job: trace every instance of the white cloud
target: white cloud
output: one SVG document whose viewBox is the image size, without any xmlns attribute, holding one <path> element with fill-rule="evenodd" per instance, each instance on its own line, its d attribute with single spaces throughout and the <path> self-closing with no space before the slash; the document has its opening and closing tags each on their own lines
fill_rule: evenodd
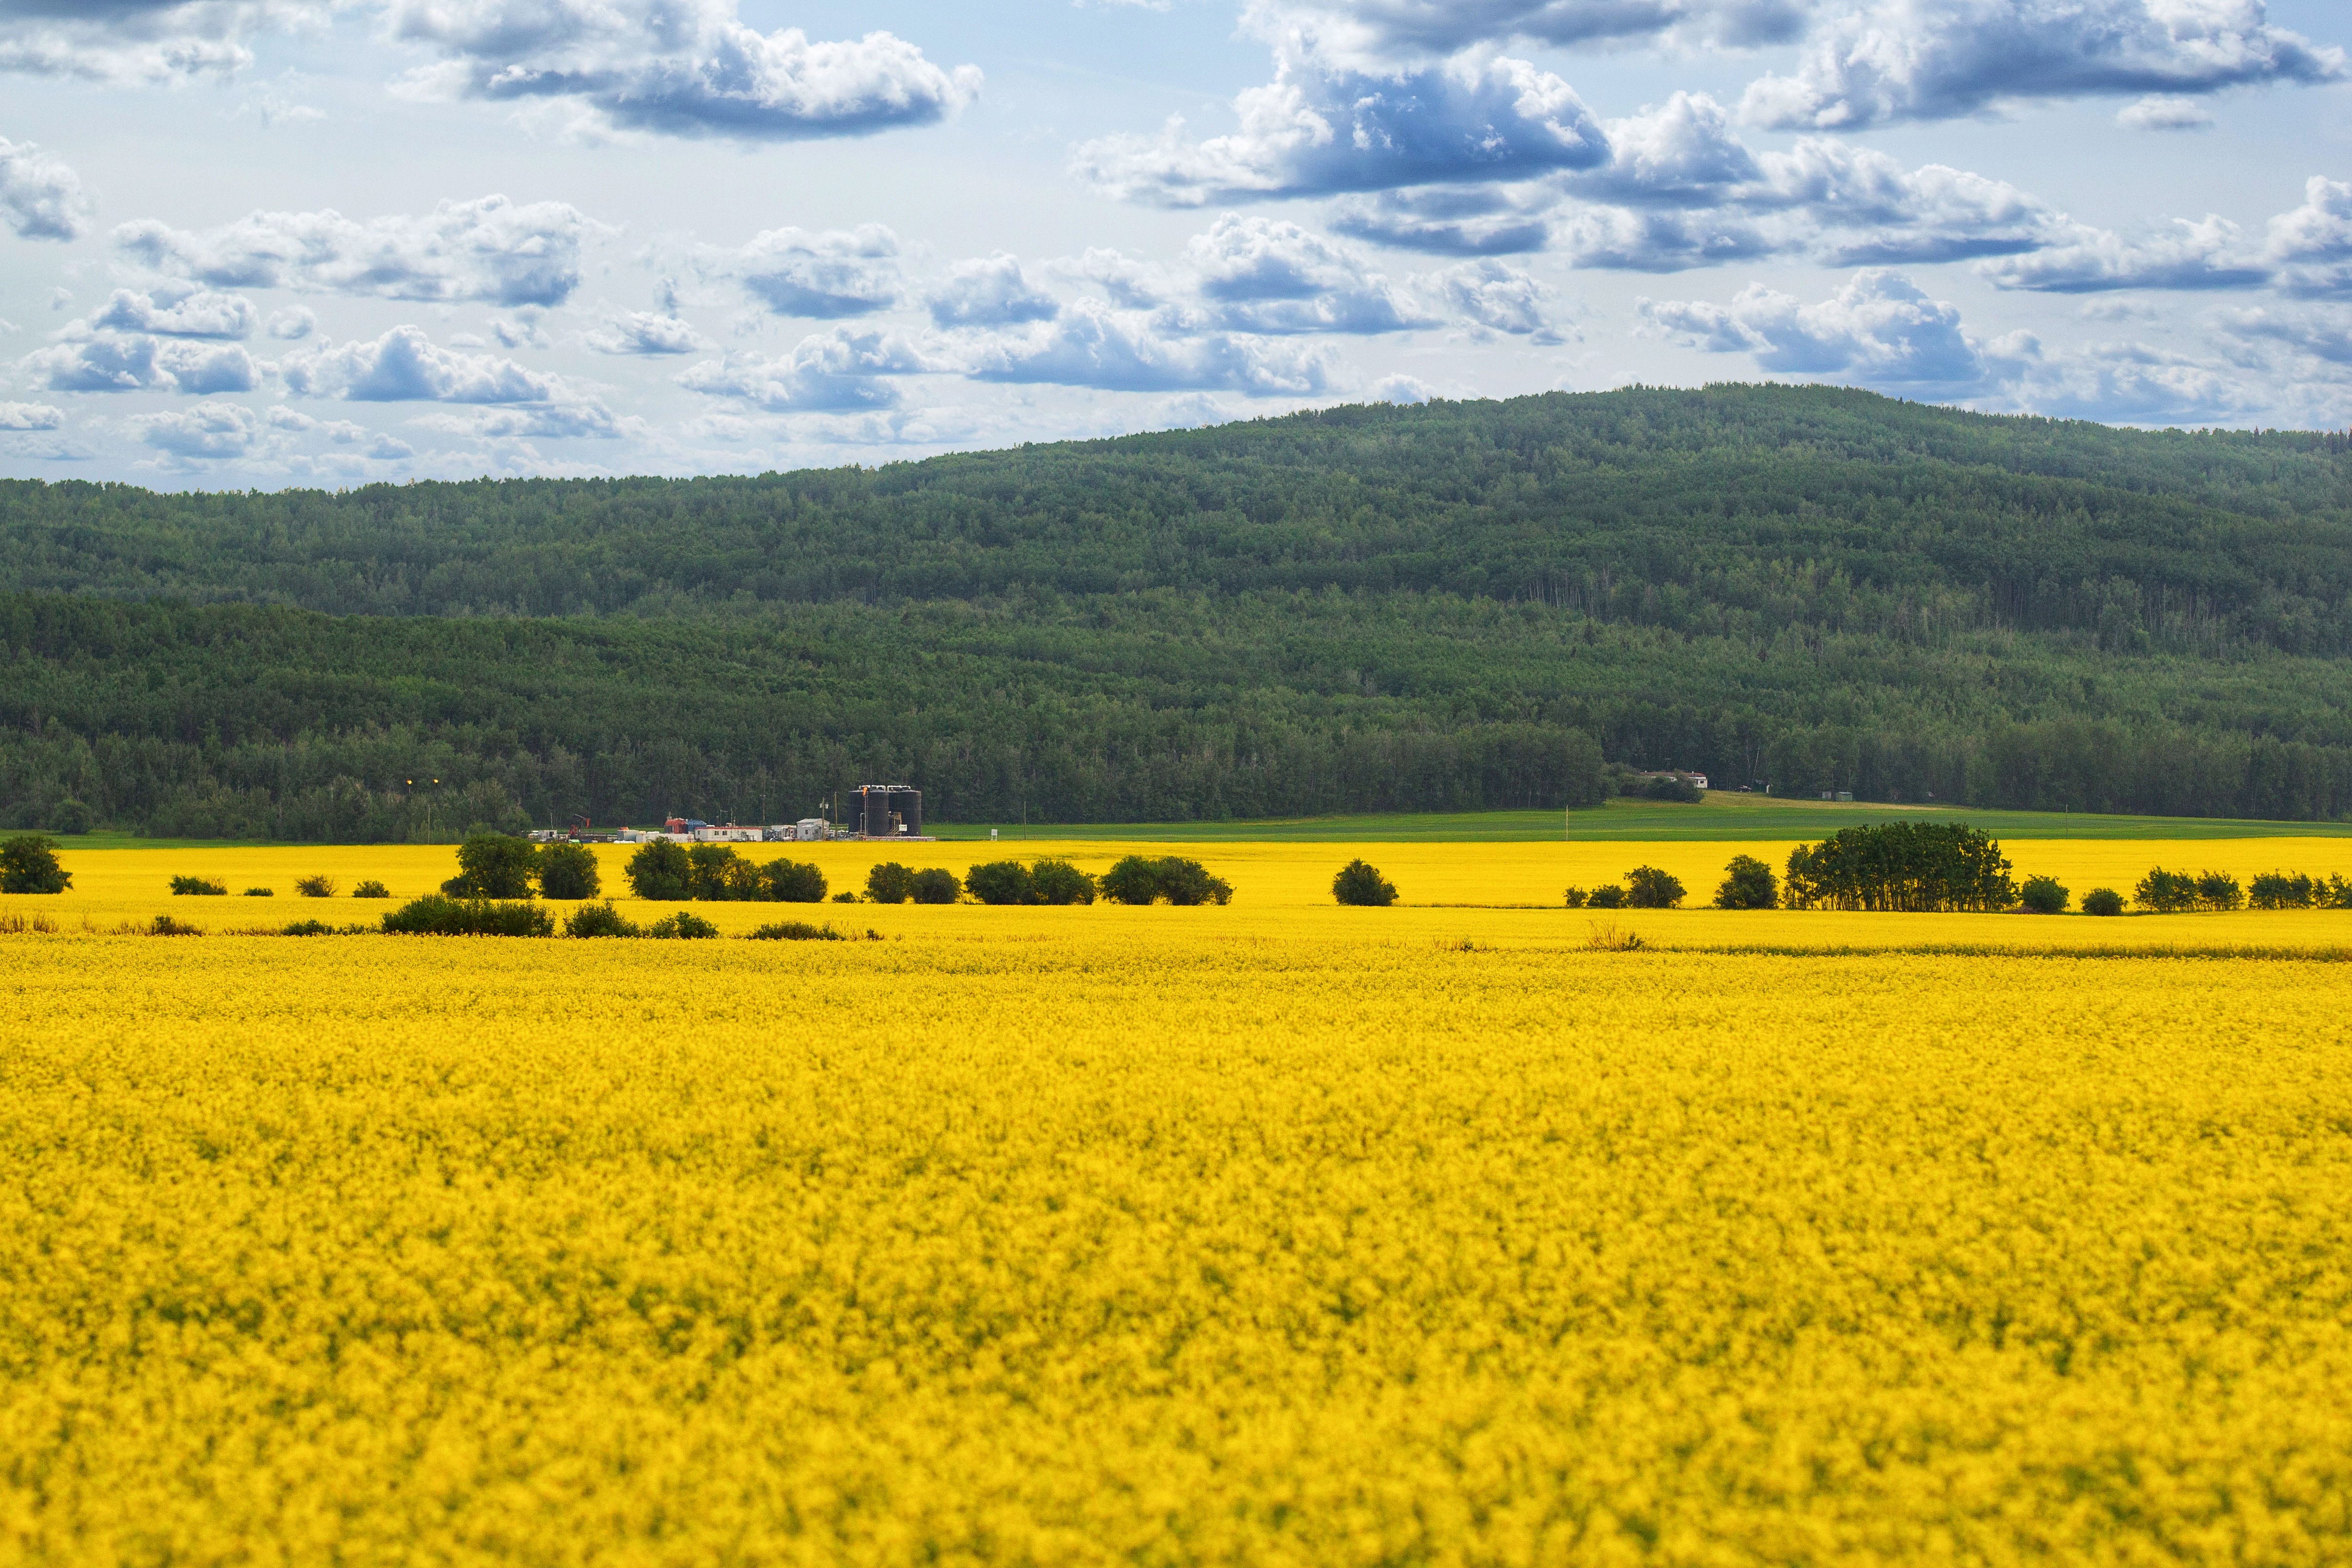
<svg viewBox="0 0 2352 1568">
<path fill-rule="evenodd" d="M 1456 313 L 1483 327 L 1507 334 L 1525 336 L 1538 343 L 1552 344 L 1563 341 L 1549 321 L 1548 310 L 1554 290 L 1530 274 L 1495 259 L 1465 262 L 1436 273 L 1428 279 L 1430 286 Z"/>
<path fill-rule="evenodd" d="M 1654 40 L 1675 45 L 1720 44 L 1741 47 L 1789 40 L 1798 35 L 1813 0 L 1253 0 L 1246 12 L 1252 30 L 1298 51 L 1310 50 L 1328 59 L 1361 65 L 1448 57 L 1486 45 L 1515 43 L 1573 46 Z"/>
<path fill-rule="evenodd" d="M 1087 143 L 1073 153 L 1073 173 L 1094 186 L 1122 198 L 1168 206 L 1196 206 L 1208 202 L 1370 191 L 1428 184 L 1498 181 L 1596 164 L 1609 153 L 1603 132 L 1567 82 L 1520 59 L 1465 59 L 1387 76 L 1327 71 L 1312 64 L 1284 63 L 1274 83 L 1243 91 L 1234 101 L 1242 126 L 1235 133 L 1194 142 L 1175 120 L 1157 140 L 1123 135 Z"/>
<path fill-rule="evenodd" d="M 751 142 L 853 135 L 939 121 L 965 106 L 981 89 L 981 72 L 970 65 L 940 69 L 911 44 L 881 30 L 855 40 L 813 42 L 797 27 L 763 34 L 741 21 L 737 0 L 391 0 L 386 25 L 392 37 L 434 48 L 444 59 L 409 78 L 412 91 L 495 101 L 558 103 L 576 109 L 606 129 L 688 137 L 716 136 Z"/>
<path fill-rule="evenodd" d="M 266 330 L 271 338 L 285 341 L 298 341 L 308 338 L 316 328 L 317 322 L 314 313 L 303 307 L 292 307 L 272 312 Z"/>
<path fill-rule="evenodd" d="M 988 258 L 961 260 L 950 266 L 947 278 L 928 294 L 926 301 L 935 324 L 942 328 L 1001 327 L 1052 319 L 1060 309 L 1057 300 L 1035 287 L 1026 277 L 1017 258 L 1000 252 Z"/>
<path fill-rule="evenodd" d="M 772 412 L 852 412 L 892 408 L 899 399 L 896 384 L 886 378 L 933 369 L 915 345 L 894 334 L 839 329 L 804 338 L 785 354 L 772 358 L 740 353 L 696 364 L 676 378 L 680 385 L 705 395 L 736 399 Z"/>
<path fill-rule="evenodd" d="M 0 402 L 0 431 L 16 432 L 47 431 L 61 428 L 64 419 L 62 412 L 53 405 L 17 402 Z"/>
<path fill-rule="evenodd" d="M 2307 296 L 2352 296 L 2352 184 L 2313 175 L 2306 183 L 2305 204 L 2269 221 L 2265 251 L 2267 258 L 2280 267 L 2278 281 L 2287 292 Z"/>
<path fill-rule="evenodd" d="M 1381 333 L 1434 324 L 1388 279 L 1328 241 L 1287 221 L 1226 214 L 1187 244 L 1186 258 L 1197 273 L 1211 319 L 1221 328 L 1256 333 Z"/>
<path fill-rule="evenodd" d="M 560 305 L 580 282 L 580 247 L 586 221 L 575 208 L 554 201 L 518 206 L 500 195 L 468 201 L 443 201 L 429 215 L 386 216 L 361 224 L 330 209 L 313 213 L 257 212 L 223 228 L 202 233 L 175 230 L 153 219 L 124 224 L 112 232 L 116 247 L 157 271 L 221 288 L 266 288 L 444 303 L 479 301 L 508 305 Z"/>
<path fill-rule="evenodd" d="M 209 460 L 244 457 L 267 435 L 267 422 L 251 408 L 232 403 L 208 402 L 184 409 L 140 416 L 131 423 L 144 443 L 183 459 Z"/>
<path fill-rule="evenodd" d="M 2222 319 L 2224 331 L 2237 339 L 2281 343 L 2298 353 L 2335 364 L 2352 366 L 2352 320 L 2340 313 L 2256 308 L 2225 313 Z"/>
<path fill-rule="evenodd" d="M 1416 377 L 1400 373 L 1381 377 L 1374 383 L 1371 391 L 1371 401 L 1402 405 L 1417 405 L 1428 402 L 1435 394 L 1434 389 Z"/>
<path fill-rule="evenodd" d="M 2252 83 L 2333 81 L 2345 74 L 2344 54 L 2270 25 L 2261 0 L 1879 0 L 1832 20 L 1815 38 L 1795 75 L 1762 77 L 1748 87 L 1741 106 L 1745 119 L 1776 128 L 1852 128 L 1977 114 L 2010 101 L 2086 96 L 2193 93 Z"/>
<path fill-rule="evenodd" d="M 2211 112 L 2199 100 L 2185 96 L 2156 94 L 2145 97 L 2117 111 L 2116 123 L 2127 129 L 2148 131 L 2191 131 L 2210 129 L 2215 122 Z"/>
<path fill-rule="evenodd" d="M 258 384 L 262 368 L 236 345 L 169 341 L 141 335 L 105 334 L 71 339 L 27 356 L 23 363 L 49 390 L 71 392 L 166 391 L 197 395 L 251 391 Z"/>
<path fill-rule="evenodd" d="M 967 355 L 964 372 L 976 380 L 1018 384 L 1047 384 L 1136 392 L 1234 391 L 1260 395 L 1318 394 L 1326 386 L 1329 369 L 1320 351 L 1223 332 L 1192 333 L 1170 331 L 1150 312 L 1118 310 L 1095 300 L 1083 299 L 1067 307 L 1055 321 L 988 339 Z"/>
<path fill-rule="evenodd" d="M 2258 286 L 2269 280 L 2272 268 L 2246 252 L 2236 224 L 2210 214 L 2202 221 L 2175 220 L 2171 231 L 2134 242 L 2105 230 L 2080 228 L 2074 241 L 2034 253 L 1983 263 L 1979 269 L 2000 288 L 2058 293 L 2085 293 L 2143 288 L 2182 289 L 2242 289 Z"/>
<path fill-rule="evenodd" d="M 586 335 L 586 345 L 595 352 L 611 355 L 655 356 L 682 354 L 708 347 L 707 342 L 689 322 L 675 316 L 652 312 L 632 311 L 621 313 Z"/>
<path fill-rule="evenodd" d="M 283 366 L 289 388 L 298 395 L 360 402 L 421 401 L 467 404 L 515 404 L 572 401 L 560 378 L 529 370 L 509 359 L 452 351 L 433 344 L 419 327 L 404 324 L 375 339 L 329 345 L 288 358 Z"/>
<path fill-rule="evenodd" d="M 207 75 L 228 76 L 252 60 L 248 39 L 270 27 L 316 28 L 349 0 L 0 0 L 0 70 L 70 77 L 118 84 L 156 83 Z"/>
<path fill-rule="evenodd" d="M 241 340 L 252 335 L 257 315 L 249 302 L 241 296 L 185 288 L 166 288 L 143 292 L 116 289 L 106 305 L 90 318 L 90 327 L 129 332 L 195 339 Z"/>
<path fill-rule="evenodd" d="M 1932 300 L 1899 273 L 1864 268 L 1829 299 L 1813 305 L 1753 283 L 1727 307 L 1695 301 L 1641 300 L 1640 314 L 1652 327 L 1689 346 L 1714 353 L 1748 353 L 1765 370 L 1807 375 L 1848 377 L 1877 385 L 1974 388 L 1988 380 L 1986 350 L 1965 332 L 1956 306 Z"/>
<path fill-rule="evenodd" d="M 885 310 L 898 303 L 903 291 L 897 236 L 886 226 L 870 223 L 847 231 L 809 232 L 792 227 L 763 231 L 740 248 L 702 247 L 694 254 L 695 266 L 705 277 L 732 279 L 778 316 L 822 320 L 852 318 Z"/>
<path fill-rule="evenodd" d="M 1550 187 L 1491 185 L 1484 186 L 1426 186 L 1345 198 L 1332 207 L 1330 223 L 1337 232 L 1386 246 L 1441 255 L 1477 257 L 1521 254 L 1544 249 L 1552 233 L 1545 213 L 1558 202 L 1558 192 Z"/>
<path fill-rule="evenodd" d="M 95 207 L 74 170 L 30 142 L 14 142 L 0 137 L 0 216 L 16 235 L 26 238 L 72 240 L 86 230 Z"/>
</svg>

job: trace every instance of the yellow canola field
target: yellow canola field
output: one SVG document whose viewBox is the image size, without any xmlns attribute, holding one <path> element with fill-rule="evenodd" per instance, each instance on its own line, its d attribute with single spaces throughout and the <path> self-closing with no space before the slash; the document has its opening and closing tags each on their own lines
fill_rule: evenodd
<svg viewBox="0 0 2352 1568">
<path fill-rule="evenodd" d="M 844 910 L 908 934 L 878 944 L 1 935 L 0 1558 L 38 1563 L 1187 1564 L 2341 1564 L 2352 1544 L 2352 963 L 2288 961 L 1465 950 L 1387 921 L 1530 921 L 1527 912 L 1308 910 L 1259 856 L 1216 855 L 1243 894 L 1231 910 Z M 345 875 L 397 864 L 409 851 L 338 851 Z"/>
</svg>

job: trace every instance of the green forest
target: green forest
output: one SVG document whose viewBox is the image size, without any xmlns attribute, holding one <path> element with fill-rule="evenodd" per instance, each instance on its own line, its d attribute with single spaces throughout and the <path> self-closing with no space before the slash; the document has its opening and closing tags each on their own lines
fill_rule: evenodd
<svg viewBox="0 0 2352 1568">
<path fill-rule="evenodd" d="M 760 478 L 494 481 L 236 495 L 0 480 L 0 825 L 111 824 L 171 837 L 381 839 L 562 820 L 795 819 L 858 782 L 911 783 L 940 821 L 1109 822 L 1592 804 L 1612 766 L 1685 768 L 1791 795 L 1847 789 L 1865 800 L 2303 820 L 2352 816 L 2352 722 L 2342 694 L 2352 635 L 2352 443 L 2340 434 L 2118 430 L 2084 423 L 1978 416 L 1827 387 L 1727 386 L 1327 410 L 1205 429 Z"/>
</svg>

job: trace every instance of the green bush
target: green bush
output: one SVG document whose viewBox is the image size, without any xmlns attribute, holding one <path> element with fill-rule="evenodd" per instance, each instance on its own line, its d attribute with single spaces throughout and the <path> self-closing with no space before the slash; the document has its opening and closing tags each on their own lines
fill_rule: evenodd
<svg viewBox="0 0 2352 1568">
<path fill-rule="evenodd" d="M 1627 906 L 1642 909 L 1669 909 L 1678 907 L 1685 895 L 1685 886 L 1677 879 L 1656 867 L 1642 866 L 1628 872 L 1625 879 Z"/>
<path fill-rule="evenodd" d="M 1564 891 L 1564 906 L 1571 910 L 1584 908 L 1591 895 L 1585 889 L 1576 885 L 1569 885 Z"/>
<path fill-rule="evenodd" d="M 873 903 L 899 904 L 907 902 L 913 897 L 915 873 L 908 868 L 894 861 L 878 864 L 869 871 L 866 883 L 867 897 Z"/>
<path fill-rule="evenodd" d="M 1006 860 L 971 867 L 964 882 L 976 900 L 985 905 L 997 906 L 1029 904 L 1038 901 L 1031 871 L 1017 861 Z"/>
<path fill-rule="evenodd" d="M 648 938 L 688 940 L 717 938 L 719 934 L 718 928 L 709 921 L 688 910 L 679 910 L 651 924 L 644 932 Z"/>
<path fill-rule="evenodd" d="M 2116 890 L 2106 888 L 2096 888 L 2084 894 L 2081 903 L 2082 912 L 2086 915 L 2103 917 L 2120 916 L 2124 911 L 2124 900 Z"/>
<path fill-rule="evenodd" d="M 445 895 L 471 899 L 513 900 L 531 898 L 537 875 L 538 847 L 527 839 L 492 831 L 472 831 L 457 849 L 459 875 L 442 885 Z"/>
<path fill-rule="evenodd" d="M 149 934 L 160 936 L 204 935 L 201 929 L 191 924 L 181 921 L 167 914 L 158 914 L 153 919 L 149 928 Z"/>
<path fill-rule="evenodd" d="M 337 893 L 337 883 L 333 878 L 322 875 L 313 875 L 296 879 L 295 886 L 298 896 L 308 898 L 331 898 Z"/>
<path fill-rule="evenodd" d="M 1029 868 L 1030 882 L 1035 903 L 1053 906 L 1090 905 L 1096 900 L 1097 889 L 1095 879 L 1066 860 L 1055 858 L 1040 858 Z"/>
<path fill-rule="evenodd" d="M 0 843 L 0 893 L 60 894 L 70 889 L 71 876 L 58 860 L 55 841 L 41 835 L 18 835 Z"/>
<path fill-rule="evenodd" d="M 584 903 L 572 911 L 563 927 L 565 936 L 578 938 L 635 937 L 642 934 L 638 927 L 622 914 L 608 900 L 602 903 Z"/>
<path fill-rule="evenodd" d="M 720 844 L 698 844 L 688 848 L 689 897 L 707 901 L 749 900 L 761 896 L 760 872 L 730 846 Z"/>
<path fill-rule="evenodd" d="M 1129 855 L 1117 863 L 1099 880 L 1101 895 L 1116 904 L 1146 905 L 1163 900 L 1173 905 L 1191 906 L 1212 902 L 1222 906 L 1231 901 L 1231 885 L 1211 875 L 1200 862 L 1179 857 L 1155 858 Z"/>
<path fill-rule="evenodd" d="M 2158 913 L 2182 912 L 2198 908 L 2200 898 L 2196 879 L 2189 874 L 2172 872 L 2155 867 L 2135 886 L 2133 900 L 2146 910 Z"/>
<path fill-rule="evenodd" d="M 274 889 L 267 887 L 250 887 L 244 890 L 244 896 L 250 898 L 266 898 L 274 897 Z"/>
<path fill-rule="evenodd" d="M 293 921 L 282 928 L 281 934 L 289 936 L 307 936 L 333 934 L 333 928 L 322 921 L 314 919 Z"/>
<path fill-rule="evenodd" d="M 832 901 L 837 903 L 850 904 L 858 901 L 858 895 L 853 891 L 845 890 L 833 895 Z"/>
<path fill-rule="evenodd" d="M 625 868 L 625 876 L 637 898 L 650 901 L 682 901 L 691 897 L 690 879 L 693 868 L 685 846 L 667 841 L 654 841 L 641 845 Z"/>
<path fill-rule="evenodd" d="M 1788 859 L 1782 901 L 1787 908 L 1910 912 L 2004 910 L 2016 903 L 2016 889 L 1999 844 L 1983 832 L 1958 824 L 1900 821 L 1843 829 L 1818 845 L 1798 845 Z"/>
<path fill-rule="evenodd" d="M 2289 876 L 2281 871 L 2255 875 L 2249 887 L 2248 902 L 2255 910 L 2279 910 L 2309 908 L 2326 897 L 2326 886 L 2304 874 Z"/>
<path fill-rule="evenodd" d="M 555 843 L 541 847 L 537 854 L 541 896 L 550 900 L 580 900 L 596 898 L 601 887 L 600 868 L 594 852 L 584 844 Z"/>
<path fill-rule="evenodd" d="M 173 876 L 171 879 L 171 891 L 173 896 L 226 896 L 225 883 L 194 876 Z"/>
<path fill-rule="evenodd" d="M 1595 910 L 1615 910 L 1627 907 L 1628 900 L 1627 890 L 1621 885 L 1607 885 L 1594 889 L 1588 895 L 1585 907 Z"/>
<path fill-rule="evenodd" d="M 2232 911 L 2243 908 L 2244 897 L 2241 886 L 2234 877 L 2223 872 L 2208 871 L 2200 875 L 2196 883 L 2198 903 L 2204 910 L 2218 912 Z"/>
<path fill-rule="evenodd" d="M 423 896 L 382 917 L 383 931 L 394 934 L 466 935 L 530 937 L 553 935 L 552 915 L 535 902 L 456 899 L 438 893 Z"/>
<path fill-rule="evenodd" d="M 944 905 L 957 902 L 962 892 L 961 883 L 951 872 L 944 868 L 933 868 L 917 872 L 913 879 L 912 897 L 914 902 L 926 905 Z"/>
<path fill-rule="evenodd" d="M 369 879 L 362 881 L 355 886 L 352 895 L 355 899 L 377 900 L 390 898 L 390 892 L 385 884 L 378 879 Z"/>
<path fill-rule="evenodd" d="M 2019 901 L 2024 911 L 2036 914 L 2052 915 L 2064 912 L 2070 899 L 2070 891 L 2051 877 L 2038 876 L 2027 879 L 2020 889 Z"/>
<path fill-rule="evenodd" d="M 1399 895 L 1397 886 L 1384 879 L 1376 868 L 1359 858 L 1352 860 L 1335 876 L 1331 889 L 1336 901 L 1344 906 L 1367 907 L 1387 907 L 1393 904 Z"/>
<path fill-rule="evenodd" d="M 803 921 L 787 921 L 762 924 L 749 933 L 750 940 L 774 941 L 841 941 L 844 937 L 828 925 L 821 927 Z"/>
<path fill-rule="evenodd" d="M 1779 904 L 1778 884 L 1770 867 L 1761 860 L 1745 854 L 1734 857 L 1727 865 L 1725 880 L 1718 887 L 1713 901 L 1715 908 L 1729 910 L 1774 910 Z"/>
<path fill-rule="evenodd" d="M 801 903 L 816 903 L 826 898 L 827 882 L 820 868 L 813 863 L 799 863 L 787 858 L 778 858 L 761 868 L 764 896 L 768 900 Z"/>
</svg>

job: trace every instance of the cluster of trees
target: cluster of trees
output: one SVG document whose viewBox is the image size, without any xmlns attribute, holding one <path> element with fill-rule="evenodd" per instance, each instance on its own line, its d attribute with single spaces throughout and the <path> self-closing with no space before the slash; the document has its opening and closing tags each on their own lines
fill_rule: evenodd
<svg viewBox="0 0 2352 1568">
<path fill-rule="evenodd" d="M 817 865 L 780 858 L 762 863 L 751 861 L 730 847 L 719 844 L 685 845 L 656 840 L 641 845 L 625 867 L 625 875 L 635 897 L 651 901 L 682 901 L 686 900 L 819 902 L 826 896 L 827 881 Z"/>
<path fill-rule="evenodd" d="M 788 820 L 870 776 L 906 780 L 941 820 L 1115 821 L 1598 803 L 1611 786 L 1603 759 L 1805 795 L 2290 819 L 2352 814 L 2352 715 L 2333 697 L 2352 637 L 2352 456 L 2315 435 L 2150 432 L 1960 414 L 1827 388 L 1725 387 L 1317 412 L 1244 425 L 833 472 L 690 480 L 488 481 L 268 495 L 160 495 L 121 486 L 0 484 L 0 819 L 67 830 L 100 822 L 186 837 L 407 841 L 591 817 Z"/>
<path fill-rule="evenodd" d="M 1687 892 L 1682 881 L 1663 869 L 1644 865 L 1627 872 L 1621 883 L 1604 885 L 1589 889 L 1572 884 L 1565 889 L 1565 907 L 1601 910 L 1636 909 L 1670 909 L 1679 907 Z"/>
<path fill-rule="evenodd" d="M 1064 859 L 1042 857 L 1026 867 L 1013 859 L 972 867 L 964 879 L 964 887 L 978 902 L 992 905 L 1092 905 L 1097 895 L 1096 879 Z"/>
<path fill-rule="evenodd" d="M 2249 888 L 2227 872 L 2187 873 L 2152 868 L 2136 885 L 2132 900 L 2143 909 L 2158 914 L 2197 911 L 2226 912 L 2250 907 L 2258 910 L 2352 909 L 2352 884 L 2337 874 L 2322 877 L 2277 871 L 2255 875 Z"/>
<path fill-rule="evenodd" d="M 2001 910 L 2017 903 L 2017 888 L 1999 844 L 1983 832 L 1959 824 L 1897 822 L 1843 829 L 1820 844 L 1796 847 L 1788 859 L 1782 900 L 1787 908 L 1908 912 Z"/>
</svg>

